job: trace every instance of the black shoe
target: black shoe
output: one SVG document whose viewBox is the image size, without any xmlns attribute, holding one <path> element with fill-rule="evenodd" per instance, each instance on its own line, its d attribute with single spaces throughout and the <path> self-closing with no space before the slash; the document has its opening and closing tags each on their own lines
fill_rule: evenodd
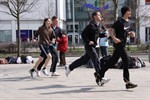
<svg viewBox="0 0 150 100">
<path fill-rule="evenodd" d="M 98 84 L 96 85 L 100 85 L 100 82 L 102 78 L 99 76 L 101 75 L 99 75 L 95 72 L 94 74 L 96 83 Z"/>
<path fill-rule="evenodd" d="M 29 69 L 29 72 L 32 78 L 35 76 L 33 75 L 35 70 L 31 69 L 30 71 Z"/>
<path fill-rule="evenodd" d="M 127 84 L 126 85 L 126 89 L 129 89 L 137 87 L 137 84 L 134 84 L 130 82 Z"/>
</svg>

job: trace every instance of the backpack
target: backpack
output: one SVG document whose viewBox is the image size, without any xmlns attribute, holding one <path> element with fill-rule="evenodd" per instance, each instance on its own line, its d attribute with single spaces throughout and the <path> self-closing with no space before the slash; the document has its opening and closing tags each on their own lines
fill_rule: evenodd
<svg viewBox="0 0 150 100">
<path fill-rule="evenodd" d="M 17 62 L 17 58 L 13 57 L 7 57 L 5 58 L 8 62 L 8 64 L 16 64 Z"/>
<path fill-rule="evenodd" d="M 26 61 L 27 59 L 25 55 L 21 55 L 21 59 L 22 63 L 28 63 Z"/>
<path fill-rule="evenodd" d="M 143 62 L 140 58 L 136 57 L 129 57 L 129 68 L 138 68 L 145 67 L 146 66 L 144 62 L 144 60 Z M 123 64 L 122 60 L 118 62 L 117 61 L 118 65 L 117 64 L 116 68 L 123 69 L 122 63 Z"/>
<path fill-rule="evenodd" d="M 113 55 L 107 55 L 109 56 L 105 56 L 100 59 L 100 66 L 103 67 L 106 63 L 112 56 Z"/>
<path fill-rule="evenodd" d="M 7 62 L 8 64 L 7 59 L 0 59 L 0 64 L 7 64 Z"/>
</svg>

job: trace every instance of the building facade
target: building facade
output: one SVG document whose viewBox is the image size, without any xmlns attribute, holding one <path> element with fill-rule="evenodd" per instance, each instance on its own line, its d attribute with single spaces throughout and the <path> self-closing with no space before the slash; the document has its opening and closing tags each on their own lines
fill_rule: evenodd
<svg viewBox="0 0 150 100">
<path fill-rule="evenodd" d="M 150 43 L 150 0 L 141 0 L 137 3 L 139 3 L 139 8 L 136 10 L 140 13 L 136 13 L 138 14 L 137 17 L 139 17 L 139 21 L 140 27 L 139 31 L 140 35 L 141 42 L 142 44 L 146 44 Z"/>
<path fill-rule="evenodd" d="M 66 25 L 67 33 L 69 33 L 70 34 L 69 39 L 69 41 L 73 42 L 73 40 L 75 37 L 75 43 L 78 43 L 80 40 L 80 43 L 82 43 L 81 34 L 83 30 L 89 22 L 91 20 L 91 16 L 92 12 L 96 10 L 101 12 L 101 13 L 103 17 L 103 23 L 105 26 L 109 26 L 107 28 L 114 22 L 114 4 L 112 0 L 74 0 L 74 2 L 73 4 L 73 0 L 66 0 Z M 118 8 L 119 16 L 121 16 L 120 9 L 125 3 L 126 0 L 119 0 Z M 74 32 L 75 34 L 75 35 L 73 39 Z M 73 15 L 73 11 L 74 9 L 74 13 Z M 74 19 L 73 17 L 74 14 Z M 74 21 L 75 19 L 75 23 Z M 75 30 L 74 28 L 75 26 Z"/>
<path fill-rule="evenodd" d="M 59 20 L 59 25 L 62 29 L 66 30 L 67 35 L 68 33 L 69 41 L 73 43 L 73 38 L 75 43 L 82 43 L 81 34 L 83 30 L 89 22 L 91 19 L 91 13 L 96 9 L 95 7 L 102 9 L 101 13 L 102 13 L 104 19 L 103 24 L 108 25 L 112 24 L 114 21 L 114 5 L 112 0 L 39 0 L 39 1 L 34 8 L 34 12 L 30 13 L 25 13 L 21 15 L 20 21 L 21 37 L 23 41 L 28 39 L 30 40 L 34 37 L 34 33 L 38 28 L 38 27 L 42 25 L 43 21 L 44 18 L 49 17 L 51 18 L 54 15 L 58 16 Z M 119 7 L 118 16 L 121 16 L 120 9 L 122 6 L 127 5 L 131 6 L 133 11 L 132 10 L 133 13 L 132 18 L 134 24 L 135 20 L 138 16 L 140 19 L 139 26 L 140 24 L 139 30 L 141 43 L 145 44 L 150 42 L 150 14 L 149 9 L 150 11 L 150 0 L 119 0 Z M 17 34 L 16 36 L 17 30 L 17 23 L 15 18 L 10 15 L 0 12 L 0 42 L 16 42 Z M 135 4 L 136 2 L 138 6 L 137 8 L 133 8 L 133 4 Z M 0 11 L 7 10 L 1 6 L 0 7 Z M 136 33 L 136 38 L 131 42 L 136 43 L 137 34 Z M 137 27 L 133 30 L 137 31 Z M 90 6 L 88 5 L 86 4 L 90 4 Z"/>
<path fill-rule="evenodd" d="M 66 6 L 66 1 L 64 0 L 39 0 L 39 2 L 30 10 L 33 10 L 33 12 L 29 13 L 25 13 L 21 14 L 20 21 L 21 39 L 23 41 L 32 40 L 33 37 L 35 32 L 38 28 L 40 26 L 43 24 L 43 19 L 48 17 L 52 18 L 51 17 L 55 15 L 58 16 L 59 20 L 59 25 L 62 29 L 66 29 L 66 24 L 65 26 L 66 18 L 66 9 L 65 4 Z M 7 13 L 0 12 L 0 42 L 16 42 L 17 34 L 16 36 L 17 30 L 17 22 L 15 18 L 10 15 L 6 14 Z M 0 11 L 6 10 L 6 8 L 3 8 L 1 5 L 0 7 Z"/>
</svg>

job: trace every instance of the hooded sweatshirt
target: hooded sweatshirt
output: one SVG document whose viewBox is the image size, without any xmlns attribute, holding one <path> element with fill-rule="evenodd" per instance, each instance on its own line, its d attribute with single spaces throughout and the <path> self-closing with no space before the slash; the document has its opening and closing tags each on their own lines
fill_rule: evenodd
<svg viewBox="0 0 150 100">
<path fill-rule="evenodd" d="M 83 40 L 85 44 L 85 45 L 89 45 L 89 42 L 92 41 L 94 42 L 94 45 L 90 45 L 94 47 L 97 45 L 97 41 L 98 37 L 105 37 L 105 35 L 103 34 L 99 34 L 100 32 L 100 25 L 96 25 L 98 24 L 94 21 L 91 21 L 86 27 L 83 31 L 81 35 Z"/>
</svg>

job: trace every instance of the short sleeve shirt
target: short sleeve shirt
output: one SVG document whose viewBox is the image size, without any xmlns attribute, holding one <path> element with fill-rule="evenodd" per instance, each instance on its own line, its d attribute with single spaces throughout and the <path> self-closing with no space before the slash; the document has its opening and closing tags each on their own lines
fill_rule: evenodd
<svg viewBox="0 0 150 100">
<path fill-rule="evenodd" d="M 129 31 L 132 31 L 131 24 L 131 22 L 129 21 L 127 21 L 122 18 L 118 20 L 112 25 L 112 28 L 115 30 L 116 38 L 119 38 L 121 41 L 122 42 L 118 44 L 114 44 L 117 46 L 118 45 L 125 46 L 126 42 L 126 39 Z"/>
</svg>

